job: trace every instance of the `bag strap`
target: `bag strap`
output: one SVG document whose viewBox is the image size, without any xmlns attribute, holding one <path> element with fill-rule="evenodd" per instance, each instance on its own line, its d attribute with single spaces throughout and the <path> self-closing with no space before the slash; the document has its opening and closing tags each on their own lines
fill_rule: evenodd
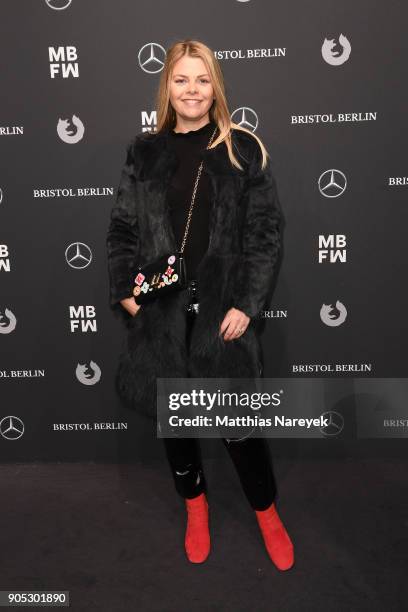
<svg viewBox="0 0 408 612">
<path fill-rule="evenodd" d="M 189 210 L 184 234 L 181 247 L 179 252 L 183 253 L 188 232 L 192 214 L 193 207 L 195 199 L 198 184 L 203 166 L 203 161 L 201 161 L 198 171 L 193 190 L 192 198 Z M 214 130 L 212 135 L 206 148 L 209 149 L 217 130 L 218 125 Z"/>
</svg>

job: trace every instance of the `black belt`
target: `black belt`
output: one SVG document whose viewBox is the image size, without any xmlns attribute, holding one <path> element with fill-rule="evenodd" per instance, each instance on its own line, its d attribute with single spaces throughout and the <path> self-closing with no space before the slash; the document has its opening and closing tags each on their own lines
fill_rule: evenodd
<svg viewBox="0 0 408 612">
<path fill-rule="evenodd" d="M 198 286 L 196 279 L 191 279 L 188 283 L 187 289 L 189 294 L 189 301 L 186 307 L 186 312 L 197 314 L 199 309 L 199 305 Z"/>
</svg>

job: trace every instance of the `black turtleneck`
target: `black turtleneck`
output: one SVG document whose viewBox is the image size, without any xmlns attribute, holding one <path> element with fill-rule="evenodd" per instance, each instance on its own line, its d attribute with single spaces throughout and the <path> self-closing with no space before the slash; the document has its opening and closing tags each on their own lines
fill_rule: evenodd
<svg viewBox="0 0 408 612">
<path fill-rule="evenodd" d="M 194 186 L 199 166 L 202 159 L 202 153 L 208 145 L 211 136 L 216 126 L 215 122 L 211 121 L 197 130 L 191 130 L 185 133 L 170 130 L 169 137 L 169 144 L 175 153 L 179 163 L 171 179 L 168 189 L 168 203 L 171 221 L 176 242 L 177 248 L 180 249 L 185 229 Z M 204 171 L 205 163 L 199 181 L 184 251 L 188 280 L 196 278 L 196 271 L 197 267 L 208 248 L 210 208 L 210 187 L 208 177 Z"/>
</svg>

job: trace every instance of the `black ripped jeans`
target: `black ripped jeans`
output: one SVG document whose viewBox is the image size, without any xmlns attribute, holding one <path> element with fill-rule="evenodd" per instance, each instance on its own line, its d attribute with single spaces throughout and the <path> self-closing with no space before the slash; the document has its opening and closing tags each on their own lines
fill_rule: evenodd
<svg viewBox="0 0 408 612">
<path fill-rule="evenodd" d="M 269 455 L 269 450 L 264 438 L 257 438 L 248 437 L 232 439 L 221 438 L 237 471 L 244 492 L 249 503 L 254 510 L 266 510 L 276 498 L 276 484 Z M 207 491 L 205 476 L 203 471 L 199 441 L 197 438 L 163 438 L 166 453 L 175 483 L 176 490 L 182 497 L 191 499 Z M 188 347 L 192 329 L 199 304 L 196 281 L 190 281 L 189 286 L 190 301 L 189 309 L 186 313 L 187 321 L 187 345 Z"/>
</svg>

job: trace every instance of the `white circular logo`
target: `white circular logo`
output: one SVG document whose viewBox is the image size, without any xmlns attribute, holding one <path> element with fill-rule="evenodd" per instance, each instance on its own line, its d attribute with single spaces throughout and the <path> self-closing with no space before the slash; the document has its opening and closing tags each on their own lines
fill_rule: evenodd
<svg viewBox="0 0 408 612">
<path fill-rule="evenodd" d="M 319 192 L 325 197 L 330 198 L 334 198 L 338 197 L 343 194 L 346 188 L 347 184 L 347 180 L 345 174 L 339 170 L 335 169 L 329 169 L 322 173 L 319 178 L 318 183 Z"/>
<path fill-rule="evenodd" d="M 52 9 L 57 10 L 63 10 L 65 9 L 71 4 L 72 0 L 45 0 L 47 5 Z"/>
<path fill-rule="evenodd" d="M 80 242 L 76 242 L 69 245 L 66 250 L 65 253 L 66 262 L 73 268 L 78 269 L 82 269 L 87 267 L 91 263 L 92 259 L 92 254 L 91 249 L 84 243 Z"/>
<path fill-rule="evenodd" d="M 83 364 L 78 363 L 76 369 L 75 373 L 77 378 L 82 384 L 87 385 L 93 385 L 100 381 L 101 375 L 101 369 L 94 361 L 90 361 Z"/>
<path fill-rule="evenodd" d="M 138 61 L 141 69 L 147 73 L 151 73 L 152 74 L 160 72 L 163 69 L 166 56 L 166 51 L 160 44 L 156 43 L 147 43 L 139 50 L 138 57 Z"/>
<path fill-rule="evenodd" d="M 7 334 L 13 332 L 16 327 L 16 318 L 12 311 L 5 307 L 4 315 L 0 309 L 0 334 Z"/>
<path fill-rule="evenodd" d="M 0 422 L 0 432 L 3 438 L 10 440 L 15 440 L 19 438 L 23 435 L 24 431 L 24 425 L 21 419 L 15 416 L 10 416 L 10 415 L 3 418 Z"/>
<path fill-rule="evenodd" d="M 231 120 L 235 123 L 254 132 L 258 126 L 258 117 L 255 111 L 248 107 L 240 107 L 233 111 L 231 115 Z"/>
<path fill-rule="evenodd" d="M 322 55 L 324 60 L 330 65 L 337 66 L 342 64 L 349 59 L 351 51 L 351 47 L 350 43 L 346 37 L 341 33 L 338 39 L 338 43 L 333 39 L 324 39 L 321 50 Z"/>
<path fill-rule="evenodd" d="M 69 144 L 74 144 L 78 142 L 83 138 L 84 132 L 84 125 L 80 118 L 73 114 L 72 119 L 59 119 L 57 126 L 57 132 L 62 141 Z"/>
<path fill-rule="evenodd" d="M 347 316 L 347 311 L 343 303 L 336 301 L 335 307 L 331 304 L 323 304 L 320 311 L 320 315 L 321 319 L 326 325 L 334 327 L 342 324 L 345 320 Z"/>
<path fill-rule="evenodd" d="M 344 420 L 343 416 L 339 413 L 335 411 L 326 411 L 321 416 L 328 419 L 328 424 L 320 427 L 319 428 L 322 434 L 326 436 L 335 436 L 340 434 L 344 427 Z"/>
</svg>

